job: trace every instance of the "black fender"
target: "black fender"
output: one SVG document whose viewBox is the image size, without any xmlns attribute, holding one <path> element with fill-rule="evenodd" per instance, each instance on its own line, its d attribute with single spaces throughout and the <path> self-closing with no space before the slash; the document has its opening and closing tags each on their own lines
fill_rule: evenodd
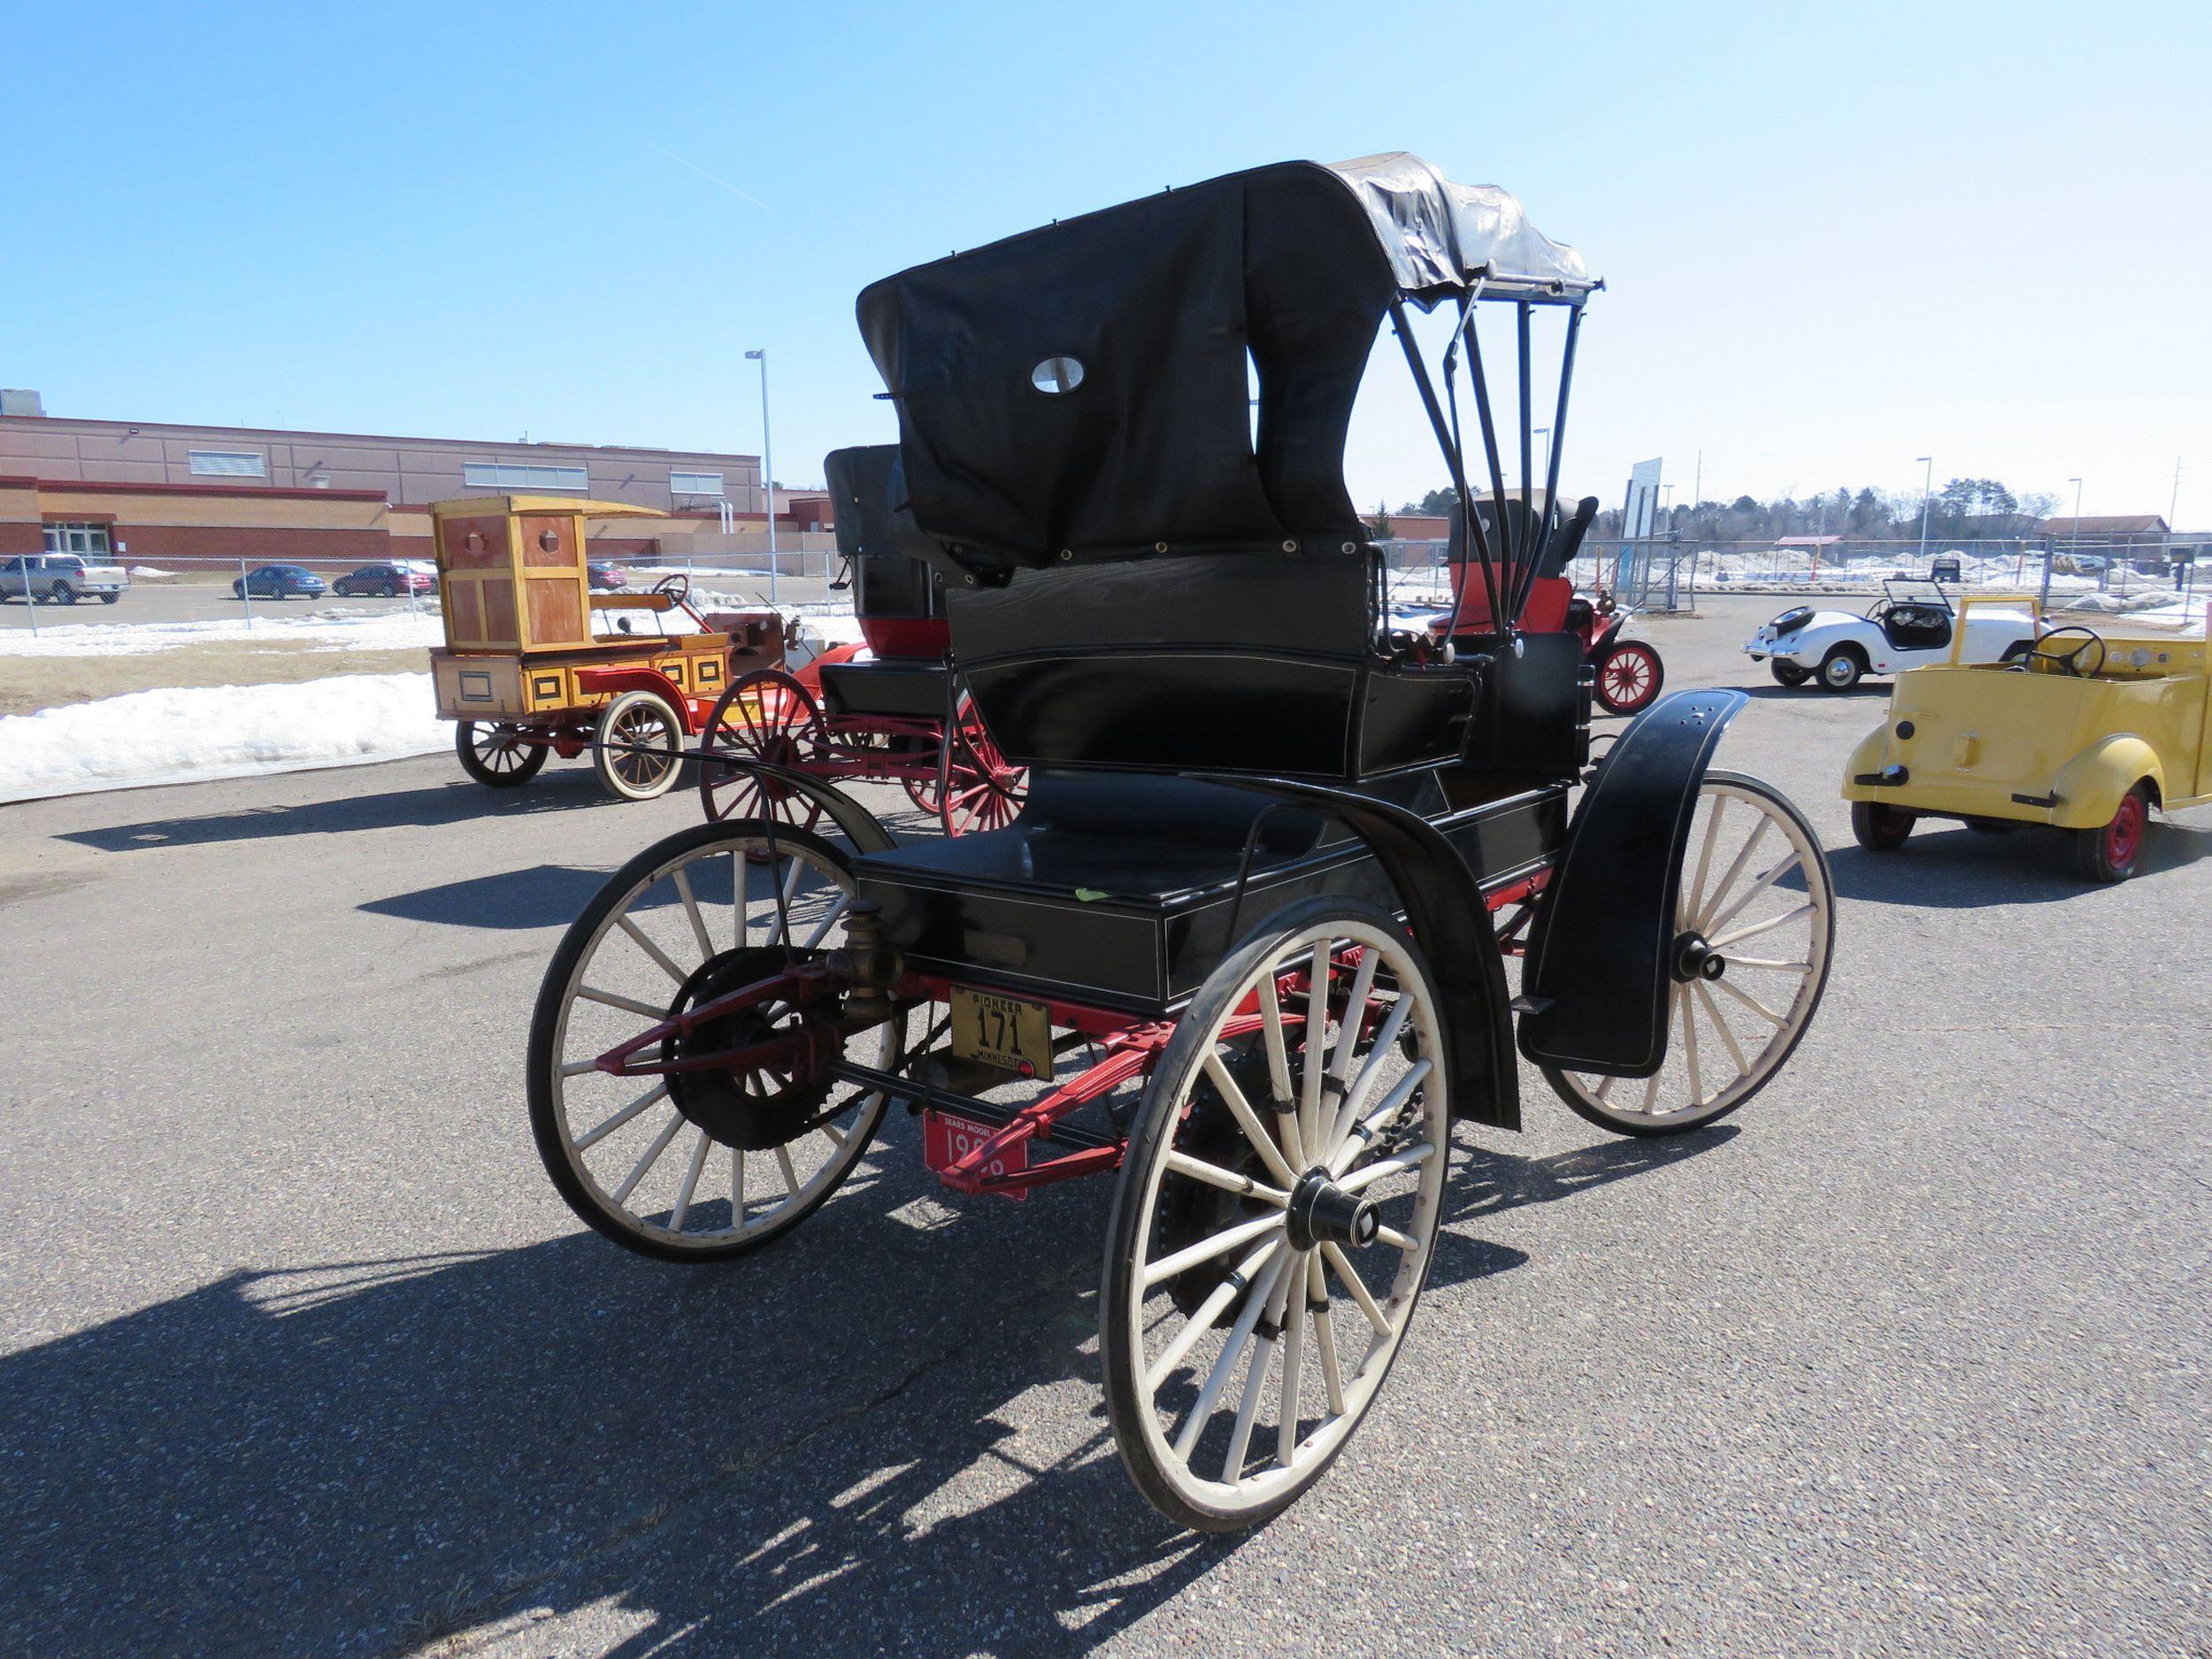
<svg viewBox="0 0 2212 1659">
<path fill-rule="evenodd" d="M 699 762 L 751 776 L 798 794 L 818 804 L 850 842 L 856 853 L 864 855 L 888 851 L 897 844 L 895 837 L 859 803 L 833 784 L 803 772 L 773 764 L 718 753 L 711 760 L 702 758 Z"/>
<path fill-rule="evenodd" d="M 1530 1060 L 1571 1070 L 1643 1079 L 1658 1071 L 1668 1050 L 1667 1011 L 1682 865 L 1699 788 L 1725 726 L 1749 701 L 1738 690 L 1686 690 L 1664 696 L 1628 725 L 1594 772 L 1569 825 L 1566 843 L 1539 902 L 1525 961 L 1519 1048 Z"/>
<path fill-rule="evenodd" d="M 1494 926 L 1474 872 L 1448 839 L 1424 818 L 1396 804 L 1341 788 L 1299 780 L 1194 773 L 1189 775 L 1309 804 L 1335 816 L 1371 850 L 1397 894 L 1411 933 L 1427 958 L 1443 998 L 1443 1036 L 1453 1116 L 1506 1130 L 1520 1128 L 1517 1066 L 1513 1056 L 1509 997 Z"/>
</svg>

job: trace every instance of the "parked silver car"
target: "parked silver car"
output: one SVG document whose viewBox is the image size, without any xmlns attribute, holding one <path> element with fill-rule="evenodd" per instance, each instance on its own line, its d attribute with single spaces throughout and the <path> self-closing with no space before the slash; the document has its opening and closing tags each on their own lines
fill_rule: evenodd
<svg viewBox="0 0 2212 1659">
<path fill-rule="evenodd" d="M 74 603 L 81 597 L 97 597 L 102 603 L 113 604 L 130 586 L 127 572 L 118 565 L 90 563 L 77 554 L 47 554 L 16 557 L 0 564 L 0 598 L 20 599 L 27 595 L 32 603 Z"/>
</svg>

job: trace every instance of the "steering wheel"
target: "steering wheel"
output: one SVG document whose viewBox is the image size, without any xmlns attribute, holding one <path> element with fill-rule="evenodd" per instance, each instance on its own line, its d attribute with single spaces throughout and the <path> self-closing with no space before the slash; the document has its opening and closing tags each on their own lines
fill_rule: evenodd
<svg viewBox="0 0 2212 1659">
<path fill-rule="evenodd" d="M 650 590 L 654 595 L 666 594 L 675 603 L 681 604 L 687 601 L 691 590 L 688 575 L 678 572 L 664 577 L 656 583 Z"/>
<path fill-rule="evenodd" d="M 2108 653 L 2105 640 L 2093 630 L 2081 625 L 2068 625 L 2047 631 L 2030 646 L 2023 660 L 2039 660 L 2054 665 L 2048 672 L 2062 672 L 2071 677 L 2093 677 L 2106 665 Z M 2046 649 L 2051 641 L 2070 634 L 2084 636 L 2079 643 L 2066 650 Z M 2094 665 L 2083 667 L 2082 659 L 2094 649 Z"/>
</svg>

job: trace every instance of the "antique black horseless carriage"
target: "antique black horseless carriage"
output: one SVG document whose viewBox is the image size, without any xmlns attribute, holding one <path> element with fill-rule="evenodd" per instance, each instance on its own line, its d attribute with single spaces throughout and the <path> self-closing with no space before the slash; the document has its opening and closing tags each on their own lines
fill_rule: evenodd
<svg viewBox="0 0 2212 1659">
<path fill-rule="evenodd" d="M 1347 420 L 1380 322 L 1392 322 L 1461 499 L 1472 499 L 1460 419 L 1463 367 L 1493 501 L 1509 496 L 1476 318 L 1502 311 L 1513 328 L 1520 501 L 1553 499 L 1577 333 L 1595 283 L 1501 190 L 1452 186 L 1414 157 L 1340 165 L 1282 164 L 1163 194 L 902 273 L 861 295 L 860 323 L 899 413 L 900 443 L 834 457 L 841 536 L 863 557 L 912 557 L 945 576 L 953 670 L 1030 792 L 1018 818 L 979 834 L 897 842 L 845 793 L 800 771 L 758 764 L 762 781 L 818 807 L 849 848 L 773 817 L 726 819 L 672 834 L 618 871 L 573 926 L 549 965 L 530 1034 L 530 1113 L 552 1180 L 592 1226 L 642 1254 L 684 1262 L 732 1257 L 789 1231 L 854 1171 L 894 1102 L 920 1116 L 925 1158 L 954 1192 L 1018 1195 L 1079 1175 L 1118 1171 L 1100 1300 L 1105 1399 L 1122 1457 L 1144 1496 L 1181 1524 L 1227 1531 L 1273 1515 L 1319 1477 L 1361 1421 L 1400 1348 L 1442 1225 L 1453 1123 L 1518 1126 L 1518 1051 L 1585 1118 L 1625 1134 L 1686 1131 L 1734 1110 L 1776 1074 L 1812 1018 L 1828 973 L 1832 901 L 1823 854 L 1802 817 L 1767 785 L 1707 767 L 1740 693 L 1678 692 L 1636 719 L 1587 774 L 1590 686 L 1577 638 L 1516 626 L 1541 554 L 1531 514 L 1472 534 L 1490 634 L 1400 632 L 1340 472 Z M 1530 475 L 1532 329 L 1563 336 L 1544 494 Z M 1451 338 L 1434 367 L 1408 305 Z M 1578 535 L 1588 514 L 1545 518 L 1545 534 Z"/>
</svg>

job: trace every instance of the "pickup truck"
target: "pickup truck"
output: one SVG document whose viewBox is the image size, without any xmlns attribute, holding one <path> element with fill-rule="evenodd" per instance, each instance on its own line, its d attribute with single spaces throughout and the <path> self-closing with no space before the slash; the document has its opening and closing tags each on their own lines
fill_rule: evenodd
<svg viewBox="0 0 2212 1659">
<path fill-rule="evenodd" d="M 0 597 L 13 599 L 27 596 L 34 603 L 75 603 L 80 597 L 96 596 L 104 603 L 113 604 L 130 586 L 127 572 L 119 566 L 89 563 L 80 556 L 65 553 L 16 557 L 0 564 Z"/>
</svg>

